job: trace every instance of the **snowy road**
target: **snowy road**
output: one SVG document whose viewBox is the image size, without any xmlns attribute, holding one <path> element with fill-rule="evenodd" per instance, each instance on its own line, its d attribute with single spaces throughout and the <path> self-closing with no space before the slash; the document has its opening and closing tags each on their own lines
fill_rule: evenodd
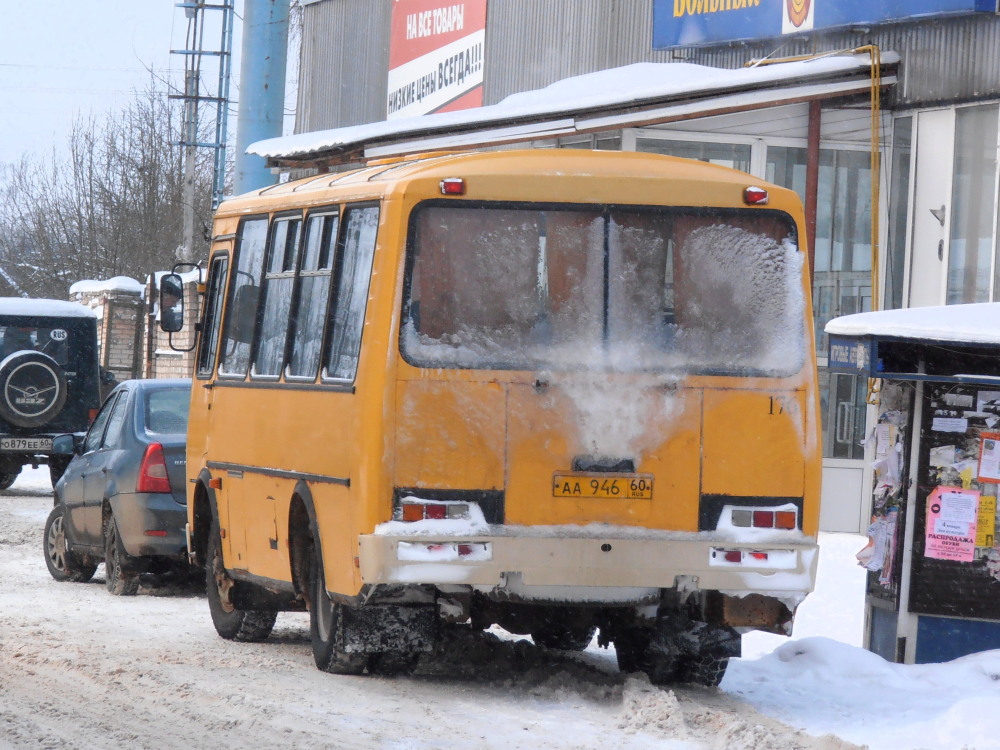
<svg viewBox="0 0 1000 750">
<path fill-rule="evenodd" d="M 230 643 L 219 638 L 212 627 L 204 597 L 196 591 L 143 588 L 137 597 L 112 597 L 104 589 L 102 571 L 88 584 L 57 583 L 48 575 L 42 555 L 42 528 L 52 502 L 46 472 L 28 470 L 0 499 L 0 748 L 281 748 L 300 747 L 416 749 L 517 748 L 655 748 L 659 750 L 820 748 L 827 750 L 856 747 L 831 737 L 817 739 L 795 731 L 722 691 L 691 688 L 666 691 L 618 673 L 612 653 L 595 648 L 573 658 L 535 647 L 530 641 L 457 633 L 445 652 L 423 658 L 414 677 L 394 678 L 333 676 L 315 670 L 309 645 L 307 615 L 282 613 L 271 638 L 263 644 Z"/>
</svg>

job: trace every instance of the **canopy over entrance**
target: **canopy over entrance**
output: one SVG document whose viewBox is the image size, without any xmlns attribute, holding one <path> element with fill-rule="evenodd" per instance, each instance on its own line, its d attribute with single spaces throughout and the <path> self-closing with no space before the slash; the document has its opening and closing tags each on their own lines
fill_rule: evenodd
<svg viewBox="0 0 1000 750">
<path fill-rule="evenodd" d="M 267 158 L 269 167 L 320 168 L 370 158 L 389 157 L 439 149 L 471 148 L 681 121 L 709 116 L 869 93 L 873 86 L 893 85 L 899 56 L 889 51 L 873 57 L 867 50 L 862 55 L 851 52 L 770 64 L 762 62 L 740 69 L 722 69 L 684 63 L 640 63 L 565 79 L 541 89 L 511 95 L 497 104 L 469 110 L 405 118 L 270 139 L 251 144 L 247 152 Z"/>
<path fill-rule="evenodd" d="M 981 303 L 889 310 L 855 314 L 833 319 L 824 327 L 829 336 L 829 370 L 865 375 L 872 378 L 1000 385 L 1000 303 Z"/>
</svg>

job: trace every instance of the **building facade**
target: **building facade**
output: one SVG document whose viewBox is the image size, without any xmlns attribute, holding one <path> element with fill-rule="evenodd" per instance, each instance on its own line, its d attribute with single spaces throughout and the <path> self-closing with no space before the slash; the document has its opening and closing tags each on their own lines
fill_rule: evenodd
<svg viewBox="0 0 1000 750">
<path fill-rule="evenodd" d="M 890 84 L 881 88 L 880 117 L 872 118 L 872 99 L 859 95 L 746 109 L 635 127 L 620 127 L 532 143 L 539 147 L 611 148 L 672 154 L 728 165 L 799 191 L 813 220 L 815 332 L 823 387 L 824 463 L 823 529 L 858 532 L 868 527 L 871 477 L 865 449 L 870 381 L 860 376 L 826 371 L 825 323 L 833 317 L 872 309 L 1000 300 L 998 253 L 998 143 L 1000 139 L 1000 20 L 996 0 L 915 0 L 905 3 L 817 0 L 474 0 L 485 7 L 480 83 L 482 104 L 495 104 L 512 94 L 541 88 L 561 79 L 639 62 L 690 63 L 724 69 L 741 68 L 752 61 L 871 49 L 899 55 Z M 296 133 L 303 133 L 385 120 L 391 112 L 389 74 L 400 31 L 393 32 L 393 9 L 405 2 L 422 12 L 462 4 L 456 0 L 304 0 Z"/>
</svg>

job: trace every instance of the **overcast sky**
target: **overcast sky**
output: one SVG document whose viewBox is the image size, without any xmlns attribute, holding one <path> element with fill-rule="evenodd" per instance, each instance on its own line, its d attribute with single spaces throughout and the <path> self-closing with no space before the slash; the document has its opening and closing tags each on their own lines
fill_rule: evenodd
<svg viewBox="0 0 1000 750">
<path fill-rule="evenodd" d="M 149 87 L 151 74 L 180 86 L 184 63 L 181 55 L 170 55 L 171 49 L 184 49 L 187 24 L 183 9 L 177 8 L 174 0 L 0 0 L 0 162 L 17 162 L 25 153 L 48 157 L 54 148 L 64 149 L 74 118 L 92 114 L 99 119 L 123 107 L 136 93 Z M 236 100 L 243 1 L 237 0 L 235 18 L 232 99 Z M 220 12 L 206 12 L 205 49 L 218 49 L 220 35 L 214 27 Z M 215 88 L 217 69 L 213 66 L 204 77 Z M 235 132 L 236 109 L 230 106 L 230 133 Z"/>
</svg>

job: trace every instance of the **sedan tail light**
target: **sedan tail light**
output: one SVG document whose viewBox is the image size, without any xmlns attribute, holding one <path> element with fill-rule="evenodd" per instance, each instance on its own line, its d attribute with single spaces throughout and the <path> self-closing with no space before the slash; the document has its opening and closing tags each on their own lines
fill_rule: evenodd
<svg viewBox="0 0 1000 750">
<path fill-rule="evenodd" d="M 167 474 L 167 468 L 161 443 L 152 443 L 147 446 L 140 465 L 138 476 L 136 491 L 142 493 L 171 493 L 171 488 Z"/>
</svg>

